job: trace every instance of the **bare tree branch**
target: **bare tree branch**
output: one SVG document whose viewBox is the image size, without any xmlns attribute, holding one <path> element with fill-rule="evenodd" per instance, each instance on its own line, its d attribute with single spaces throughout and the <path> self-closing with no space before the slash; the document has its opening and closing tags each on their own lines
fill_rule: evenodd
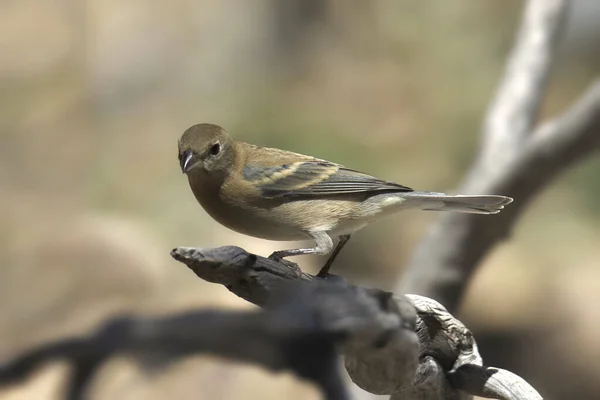
<svg viewBox="0 0 600 400">
<path fill-rule="evenodd" d="M 482 138 L 483 146 L 480 156 L 478 168 L 492 171 L 500 165 L 505 165 L 527 138 L 536 119 L 546 86 L 546 82 L 551 68 L 560 33 L 566 19 L 568 0 L 532 0 L 527 3 L 520 29 L 513 49 L 509 57 L 503 79 L 488 112 L 484 125 Z"/>
<path fill-rule="evenodd" d="M 338 282 L 327 282 L 329 290 L 314 294 L 312 299 L 320 305 L 320 319 L 328 330 L 336 332 L 349 332 L 352 339 L 344 344 L 345 363 L 350 376 L 364 389 L 377 394 L 389 394 L 411 384 L 417 363 L 418 351 L 414 329 L 415 313 L 414 308 L 408 299 L 381 290 L 347 286 L 340 277 Z M 309 283 L 316 279 L 311 275 L 302 273 L 298 266 L 290 262 L 280 262 L 248 253 L 239 247 L 227 246 L 222 248 L 208 249 L 176 248 L 171 254 L 177 260 L 185 264 L 199 277 L 207 281 L 224 285 L 228 290 L 250 302 L 265 307 L 270 302 L 278 303 L 282 293 L 286 292 L 289 283 L 299 280 Z M 346 293 L 346 298 L 334 295 L 340 290 Z"/>
<path fill-rule="evenodd" d="M 346 290 L 350 298 L 335 297 L 323 291 L 320 297 L 310 297 L 322 306 L 320 317 L 324 326 L 333 331 L 347 332 L 350 338 L 341 348 L 349 375 L 358 386 L 374 394 L 391 394 L 393 400 L 406 399 L 420 400 L 425 399 L 470 399 L 472 394 L 490 394 L 499 399 L 539 400 L 541 396 L 521 378 L 503 370 L 485 367 L 471 332 L 439 303 L 431 299 L 415 295 L 399 296 L 376 289 L 367 289 L 348 285 L 334 276 L 329 291 Z M 214 249 L 177 248 L 171 254 L 175 259 L 184 263 L 199 277 L 208 281 L 225 285 L 230 291 L 255 304 L 263 305 L 271 301 L 277 302 L 278 293 L 284 291 L 288 282 L 297 280 L 311 282 L 319 279 L 301 272 L 297 265 L 289 262 L 282 263 L 248 253 L 238 247 L 223 247 Z M 503 392 L 497 389 L 498 385 L 508 388 Z M 415 328 L 414 309 L 417 313 Z"/>
<path fill-rule="evenodd" d="M 67 359 L 73 366 L 66 395 L 67 400 L 85 399 L 86 390 L 98 369 L 107 358 L 119 353 L 137 357 L 142 361 L 151 361 L 153 367 L 163 366 L 178 358 L 197 353 L 206 353 L 241 361 L 256 363 L 272 370 L 288 369 L 317 385 L 323 392 L 325 398 L 343 400 L 348 398 L 344 382 L 340 376 L 337 346 L 347 341 L 349 337 L 342 326 L 333 329 L 323 327 L 319 310 L 321 304 L 314 302 L 325 289 L 331 301 L 348 302 L 349 296 L 341 287 L 335 293 L 328 289 L 332 285 L 319 282 L 311 283 L 309 287 L 300 287 L 297 283 L 287 285 L 285 301 L 262 312 L 234 312 L 206 311 L 192 312 L 161 318 L 120 317 L 110 321 L 96 333 L 90 336 L 66 339 L 31 350 L 0 367 L 0 385 L 14 384 L 24 379 L 42 364 L 59 359 Z"/>
<path fill-rule="evenodd" d="M 515 400 L 524 398 L 537 399 L 541 400 L 542 398 L 529 384 L 520 377 L 508 371 L 501 369 L 468 364 L 459 368 L 450 374 L 449 378 L 453 386 L 481 397 L 499 399 Z"/>
<path fill-rule="evenodd" d="M 229 312 L 207 311 L 193 312 L 162 318 L 145 319 L 130 317 L 117 318 L 109 322 L 95 334 L 88 337 L 66 339 L 34 349 L 4 365 L 0 365 L 0 385 L 14 384 L 24 379 L 37 367 L 44 363 L 58 359 L 65 359 L 71 362 L 73 370 L 67 392 L 66 399 L 73 400 L 85 398 L 87 387 L 97 371 L 106 359 L 119 353 L 140 357 L 144 360 L 151 360 L 154 367 L 162 366 L 178 358 L 197 353 L 205 353 L 257 364 L 273 370 L 288 369 L 316 384 L 323 392 L 326 399 L 348 399 L 344 383 L 339 373 L 336 344 L 346 340 L 342 333 L 323 330 L 314 316 L 311 302 L 306 293 L 294 300 L 302 302 L 303 307 L 294 307 L 294 314 L 284 308 L 267 312 Z"/>
<path fill-rule="evenodd" d="M 528 399 L 542 400 L 541 396 L 522 378 L 506 370 L 485 366 L 474 338 L 470 331 L 458 320 L 453 317 L 441 304 L 429 298 L 416 295 L 406 295 L 413 303 L 418 311 L 417 332 L 419 336 L 420 352 L 419 375 L 424 382 L 420 385 L 415 385 L 406 391 L 393 395 L 391 400 L 420 398 L 437 399 L 460 399 L 461 393 L 457 389 L 469 394 L 490 398 L 507 400 Z M 444 360 L 454 360 L 452 364 L 444 364 Z"/>
<path fill-rule="evenodd" d="M 185 264 L 198 276 L 208 281 L 225 285 L 230 291 L 264 308 L 261 312 L 234 312 L 200 311 L 159 318 L 120 317 L 107 322 L 102 329 L 90 336 L 70 338 L 42 346 L 0 366 L 0 386 L 22 381 L 38 366 L 52 360 L 65 359 L 71 362 L 73 371 L 67 393 L 68 400 L 82 400 L 91 380 L 106 359 L 116 354 L 126 354 L 151 363 L 154 367 L 166 365 L 173 360 L 193 353 L 204 353 L 258 364 L 273 370 L 289 369 L 319 386 L 327 399 L 347 399 L 347 394 L 339 374 L 337 358 L 338 350 L 344 355 L 344 364 L 352 380 L 365 390 L 375 394 L 392 394 L 392 399 L 469 400 L 472 394 L 482 394 L 504 400 L 537 400 L 542 398 L 524 380 L 506 371 L 484 367 L 472 333 L 436 301 L 417 295 L 397 296 L 387 292 L 348 285 L 341 279 L 333 276 L 325 281 L 300 272 L 296 265 L 288 262 L 278 262 L 249 253 L 237 247 L 229 246 L 215 249 L 176 248 L 171 254 L 177 260 Z"/>
<path fill-rule="evenodd" d="M 594 83 L 582 98 L 564 114 L 530 132 L 529 127 L 536 116 L 552 54 L 550 43 L 557 40 L 566 8 L 565 1 L 531 0 L 529 4 L 519 40 L 528 43 L 547 43 L 539 46 L 517 44 L 499 94 L 491 109 L 483 133 L 483 150 L 460 189 L 460 193 L 502 194 L 514 197 L 515 201 L 500 214 L 493 216 L 479 216 L 468 214 L 442 214 L 431 228 L 414 255 L 399 286 L 398 292 L 413 292 L 437 299 L 452 311 L 456 309 L 478 263 L 498 243 L 507 237 L 521 213 L 533 198 L 547 185 L 570 166 L 600 149 L 600 80 Z M 527 47 L 533 54 L 524 54 Z"/>
</svg>

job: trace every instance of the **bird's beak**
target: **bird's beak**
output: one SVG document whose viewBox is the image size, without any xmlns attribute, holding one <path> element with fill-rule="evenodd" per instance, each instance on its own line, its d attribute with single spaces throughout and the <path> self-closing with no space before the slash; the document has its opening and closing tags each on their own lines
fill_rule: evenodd
<svg viewBox="0 0 600 400">
<path fill-rule="evenodd" d="M 195 156 L 191 150 L 189 150 L 184 153 L 180 160 L 180 164 L 182 172 L 185 174 L 187 173 L 195 166 L 196 162 Z"/>
</svg>

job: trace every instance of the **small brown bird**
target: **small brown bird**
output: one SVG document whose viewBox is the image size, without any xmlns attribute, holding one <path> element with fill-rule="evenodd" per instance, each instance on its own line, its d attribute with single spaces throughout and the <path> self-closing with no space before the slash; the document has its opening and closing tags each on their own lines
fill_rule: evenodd
<svg viewBox="0 0 600 400">
<path fill-rule="evenodd" d="M 270 240 L 287 241 L 305 239 L 314 239 L 316 247 L 275 251 L 270 257 L 274 259 L 306 254 L 330 255 L 318 276 L 326 276 L 334 260 L 353 233 L 380 218 L 405 209 L 416 209 L 484 214 L 494 214 L 513 201 L 509 197 L 494 195 L 468 196 L 419 191 L 391 182 L 385 181 L 331 162 L 283 150 L 261 147 L 232 140 L 222 127 L 211 124 L 197 124 L 185 131 L 178 142 L 179 159 L 182 172 L 186 174 L 194 196 L 211 217 L 226 227 L 244 234 Z"/>
</svg>

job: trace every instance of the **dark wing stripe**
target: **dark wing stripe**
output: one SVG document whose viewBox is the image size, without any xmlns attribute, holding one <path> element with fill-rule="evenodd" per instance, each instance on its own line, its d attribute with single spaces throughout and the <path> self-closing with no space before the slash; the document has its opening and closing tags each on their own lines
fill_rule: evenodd
<svg viewBox="0 0 600 400">
<path fill-rule="evenodd" d="M 410 188 L 391 182 L 384 181 L 362 173 L 335 164 L 322 161 L 310 161 L 267 167 L 248 165 L 241 172 L 243 177 L 257 186 L 265 197 L 275 198 L 282 197 L 307 197 L 323 195 L 334 195 L 371 192 L 375 194 L 379 192 L 411 192 Z"/>
</svg>

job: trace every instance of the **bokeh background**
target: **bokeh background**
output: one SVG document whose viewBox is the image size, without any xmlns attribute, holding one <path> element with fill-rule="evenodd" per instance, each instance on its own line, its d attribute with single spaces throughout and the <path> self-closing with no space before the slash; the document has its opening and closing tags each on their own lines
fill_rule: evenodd
<svg viewBox="0 0 600 400">
<path fill-rule="evenodd" d="M 128 0 L 4 0 L 0 2 L 0 361 L 34 345 L 66 335 L 88 332 L 110 314 L 131 311 L 154 314 L 200 307 L 252 308 L 221 287 L 205 283 L 169 257 L 169 250 L 178 245 L 213 246 L 234 244 L 264 255 L 289 245 L 250 238 L 232 232 L 212 221 L 195 201 L 179 169 L 176 154 L 176 139 L 186 128 L 201 121 L 224 125 L 236 139 L 308 153 L 423 190 L 453 190 L 476 153 L 480 125 L 501 73 L 521 16 L 522 0 L 425 2 L 406 0 L 260 0 Z M 565 173 L 534 202 L 507 242 L 488 256 L 473 281 L 459 316 L 476 334 L 486 363 L 518 372 L 550 399 L 593 399 L 600 390 L 600 156 Z M 124 358 L 110 361 L 92 388 L 93 399 L 239 399 L 317 399 L 317 390 L 293 377 L 206 357 L 194 357 L 171 366 L 161 373 L 144 371 Z M 356 235 L 337 261 L 336 270 L 353 282 L 391 289 L 435 213 L 408 212 L 370 226 Z M 595 0 L 577 0 L 574 4 L 541 114 L 544 118 L 562 112 L 600 72 L 600 3 Z M 0 399 L 57 399 L 67 366 L 52 363 L 21 386 L 0 390 Z M 323 260 L 302 258 L 301 267 L 314 271 Z M 371 398 L 358 388 L 352 389 L 356 398 Z"/>
</svg>

